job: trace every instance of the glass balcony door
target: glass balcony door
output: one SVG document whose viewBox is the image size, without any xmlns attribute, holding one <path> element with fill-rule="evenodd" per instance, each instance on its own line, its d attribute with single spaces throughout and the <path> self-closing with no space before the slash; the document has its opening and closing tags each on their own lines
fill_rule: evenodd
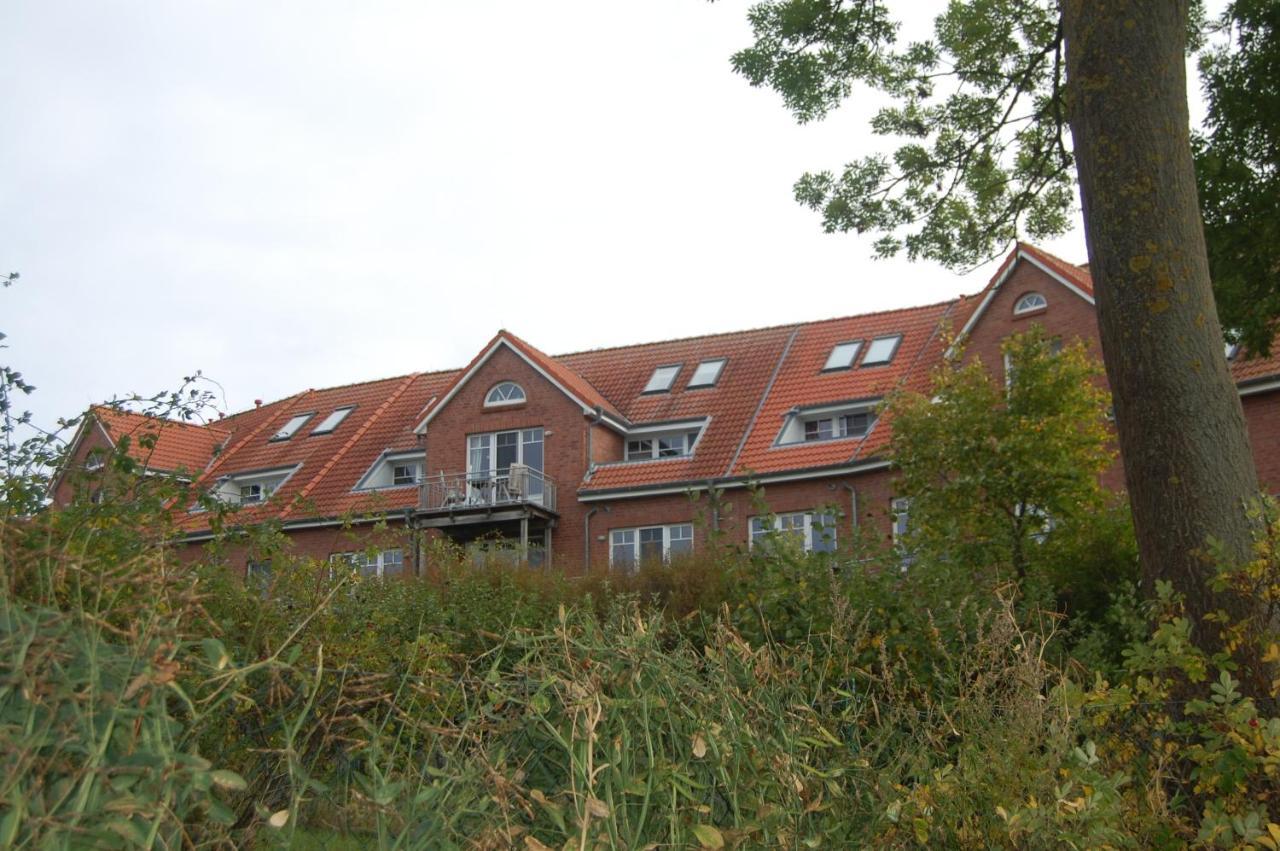
<svg viewBox="0 0 1280 851">
<path fill-rule="evenodd" d="M 541 503 L 544 489 L 542 474 L 543 470 L 543 428 L 533 428 L 468 435 L 468 500 L 474 504 L 492 504 L 529 501 Z M 512 477 L 510 468 L 514 465 L 522 465 L 530 470 L 531 474 Z"/>
</svg>

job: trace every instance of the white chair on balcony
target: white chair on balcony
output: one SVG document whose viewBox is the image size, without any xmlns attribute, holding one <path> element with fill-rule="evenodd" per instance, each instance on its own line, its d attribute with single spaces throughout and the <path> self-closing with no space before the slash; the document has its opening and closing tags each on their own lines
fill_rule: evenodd
<svg viewBox="0 0 1280 851">
<path fill-rule="evenodd" d="M 507 480 L 507 493 L 511 502 L 522 502 L 527 493 L 530 474 L 530 468 L 525 464 L 513 463 L 509 469 Z"/>
</svg>

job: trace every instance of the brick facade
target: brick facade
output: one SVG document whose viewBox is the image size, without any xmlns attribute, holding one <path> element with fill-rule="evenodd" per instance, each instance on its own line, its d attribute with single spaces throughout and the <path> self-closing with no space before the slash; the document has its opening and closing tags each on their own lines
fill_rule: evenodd
<svg viewBox="0 0 1280 851">
<path fill-rule="evenodd" d="M 420 472 L 426 481 L 468 474 L 468 436 L 534 428 L 543 429 L 543 474 L 557 486 L 556 505 L 497 506 L 523 510 L 531 533 L 546 534 L 554 564 L 569 571 L 609 565 L 611 531 L 693 523 L 695 549 L 714 531 L 727 543 L 747 546 L 750 520 L 763 506 L 777 513 L 834 508 L 839 513 L 838 540 L 853 534 L 855 525 L 889 539 L 894 473 L 884 462 L 888 426 L 846 439 L 784 442 L 784 424 L 809 409 L 874 401 L 901 387 L 924 390 L 952 335 L 966 329 L 965 350 L 1003 380 L 1002 341 L 1036 323 L 1066 343 L 1081 339 L 1093 354 L 1101 356 L 1088 272 L 1028 246 L 1018 246 L 984 292 L 951 302 L 870 315 L 551 357 L 503 331 L 462 371 L 422 374 L 306 393 L 224 419 L 205 431 L 179 424 L 161 433 L 157 451 L 172 467 L 210 456 L 194 484 L 198 489 L 286 470 L 270 503 L 242 508 L 244 523 L 271 518 L 281 521 L 296 554 L 326 560 L 335 553 L 393 545 L 404 549 L 406 573 L 416 564 L 415 528 L 432 527 L 421 536 L 468 541 L 492 530 L 511 536 L 513 520 L 469 503 L 429 507 L 423 487 L 360 487 L 390 453 L 426 453 Z M 1280 358 L 1234 362 L 1260 478 L 1269 491 L 1280 489 Z M 625 462 L 627 440 L 664 425 L 698 429 L 697 449 L 691 455 Z M 79 467 L 93 447 L 110 447 L 119 432 L 154 427 L 156 420 L 104 411 L 82 431 L 70 463 Z M 824 362 L 835 344 L 859 340 L 863 346 L 896 334 L 901 339 L 890 363 L 829 370 Z M 527 398 L 518 404 L 485 406 L 486 394 L 503 380 L 520 384 Z M 713 386 L 690 386 L 697 363 L 724 359 L 722 375 Z M 668 390 L 643 391 L 656 366 L 680 364 L 679 375 Z M 197 558 L 207 535 L 197 514 L 182 519 L 193 538 L 186 555 Z M 314 428 L 328 413 L 348 406 L 352 411 L 331 434 Z M 1047 304 L 1021 316 L 1014 312 L 1019 299 L 1031 291 L 1043 295 Z M 1123 488 L 1123 473 L 1118 463 L 1103 476 L 1106 487 Z M 292 437 L 278 437 L 284 424 L 313 412 Z M 71 499 L 70 485 L 60 477 L 52 495 L 59 504 Z M 249 553 L 231 547 L 226 562 L 241 569 Z M 387 531 L 375 532 L 378 517 L 388 518 Z"/>
</svg>

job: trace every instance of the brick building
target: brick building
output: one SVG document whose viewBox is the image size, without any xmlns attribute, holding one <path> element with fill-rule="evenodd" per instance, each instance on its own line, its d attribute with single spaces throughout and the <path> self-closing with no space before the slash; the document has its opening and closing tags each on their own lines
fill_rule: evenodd
<svg viewBox="0 0 1280 851">
<path fill-rule="evenodd" d="M 675 555 L 698 547 L 711 532 L 745 545 L 768 524 L 797 532 L 809 547 L 830 548 L 858 524 L 872 524 L 880 534 L 893 535 L 895 512 L 892 471 L 884 457 L 890 423 L 876 417 L 875 405 L 896 388 L 923 390 L 947 347 L 948 334 L 963 334 L 969 356 L 1002 371 L 1001 340 L 1035 323 L 1067 342 L 1079 338 L 1100 355 L 1089 272 L 1028 245 L 1018 245 L 982 292 L 939 304 L 776 327 L 551 356 L 502 330 L 464 367 L 301 393 L 200 427 L 95 407 L 73 441 L 72 465 L 92 464 L 93 449 L 113 445 L 121 434 L 155 433 L 153 449 L 135 448 L 150 473 L 185 477 L 196 487 L 238 507 L 235 523 L 277 519 L 299 554 L 356 560 L 369 573 L 391 574 L 419 569 L 424 551 L 408 542 L 369 545 L 376 519 L 407 541 L 441 535 L 485 553 L 497 549 L 570 569 L 629 565 L 643 558 Z M 1270 491 L 1280 490 L 1280 451 L 1275 434 L 1280 408 L 1280 359 L 1233 358 L 1232 369 L 1240 390 L 1261 482 Z M 193 546 L 212 537 L 201 511 L 188 511 L 181 521 Z M 55 503 L 70 499 L 70 485 L 62 476 L 54 484 Z M 1119 488 L 1123 478 L 1113 469 L 1107 483 Z"/>
</svg>

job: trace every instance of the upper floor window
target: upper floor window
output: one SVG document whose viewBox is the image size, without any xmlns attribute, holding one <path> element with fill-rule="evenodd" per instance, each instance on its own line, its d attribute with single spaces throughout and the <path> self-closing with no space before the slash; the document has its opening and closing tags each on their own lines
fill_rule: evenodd
<svg viewBox="0 0 1280 851">
<path fill-rule="evenodd" d="M 336 409 L 332 412 L 310 433 L 316 435 L 324 434 L 332 432 L 341 424 L 354 408 L 354 406 L 349 406 Z"/>
<path fill-rule="evenodd" d="M 836 548 L 836 519 L 834 514 L 809 511 L 752 517 L 750 523 L 750 544 L 753 548 L 773 540 L 791 540 L 806 552 L 834 552 Z"/>
<path fill-rule="evenodd" d="M 488 407 L 517 404 L 526 401 L 526 394 L 521 386 L 511 381 L 503 381 L 492 388 L 486 396 L 484 404 Z"/>
<path fill-rule="evenodd" d="M 862 340 L 838 343 L 834 346 L 824 366 L 822 371 L 831 371 L 849 369 L 855 361 L 862 346 Z"/>
<path fill-rule="evenodd" d="M 690 388 L 715 386 L 726 363 L 726 358 L 720 358 L 701 361 L 696 369 L 687 386 Z"/>
<path fill-rule="evenodd" d="M 272 441 L 281 441 L 289 439 L 298 431 L 314 416 L 314 411 L 293 416 L 281 429 L 279 429 L 271 438 Z"/>
<path fill-rule="evenodd" d="M 664 425 L 640 427 L 632 430 L 625 444 L 625 461 L 639 461 L 680 457 L 692 454 L 705 421 L 689 421 L 681 423 L 668 423 Z"/>
<path fill-rule="evenodd" d="M 292 467 L 231 475 L 219 479 L 212 490 L 212 496 L 224 503 L 245 505 L 265 502 L 287 481 L 299 467 Z"/>
<path fill-rule="evenodd" d="M 417 449 L 403 452 L 387 452 L 380 456 L 355 486 L 355 490 L 367 490 L 416 485 L 422 481 L 425 454 Z"/>
<path fill-rule="evenodd" d="M 1020 315 L 1040 310 L 1047 307 L 1047 299 L 1041 294 L 1037 292 L 1029 292 L 1020 297 L 1015 304 L 1013 313 L 1016 315 Z"/>
<path fill-rule="evenodd" d="M 674 557 L 691 553 L 693 546 L 693 524 L 674 524 L 663 526 L 612 530 L 610 534 L 610 566 L 616 568 L 634 569 L 640 563 L 667 561 Z"/>
<path fill-rule="evenodd" d="M 674 384 L 675 380 L 681 369 L 682 364 L 660 366 L 655 369 L 649 381 L 642 392 L 649 393 L 668 392 Z"/>
<path fill-rule="evenodd" d="M 779 446 L 799 443 L 865 437 L 876 422 L 875 399 L 866 401 L 794 410 L 788 414 L 777 442 Z"/>
<path fill-rule="evenodd" d="M 874 415 L 869 411 L 860 411 L 854 413 L 831 417 L 823 417 L 806 420 L 804 424 L 804 438 L 805 442 L 838 438 L 866 436 L 874 419 Z"/>
<path fill-rule="evenodd" d="M 886 364 L 892 360 L 902 340 L 902 334 L 897 334 L 878 337 L 872 340 L 868 346 L 860 366 L 868 366 Z"/>
</svg>

